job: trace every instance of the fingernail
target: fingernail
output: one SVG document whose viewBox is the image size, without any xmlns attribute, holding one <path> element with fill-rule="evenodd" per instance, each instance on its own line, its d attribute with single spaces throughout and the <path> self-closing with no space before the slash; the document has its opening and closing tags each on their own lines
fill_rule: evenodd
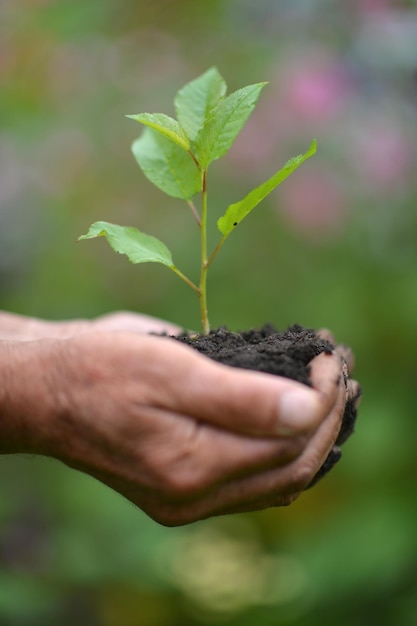
<svg viewBox="0 0 417 626">
<path fill-rule="evenodd" d="M 307 389 L 291 390 L 287 391 L 280 397 L 278 407 L 278 434 L 285 436 L 300 434 L 304 431 L 309 429 L 316 420 L 320 409 L 320 401 L 317 392 Z"/>
</svg>

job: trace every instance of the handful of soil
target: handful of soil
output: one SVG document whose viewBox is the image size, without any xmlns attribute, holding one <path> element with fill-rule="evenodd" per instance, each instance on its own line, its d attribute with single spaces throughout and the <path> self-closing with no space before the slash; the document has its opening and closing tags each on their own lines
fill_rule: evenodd
<svg viewBox="0 0 417 626">
<path fill-rule="evenodd" d="M 232 332 L 224 328 L 212 330 L 209 335 L 181 336 L 175 338 L 192 347 L 212 359 L 230 366 L 264 372 L 290 378 L 311 386 L 310 375 L 310 361 L 322 352 L 331 353 L 335 346 L 328 341 L 319 337 L 314 330 L 307 329 L 299 325 L 294 325 L 283 331 L 279 331 L 273 326 L 268 324 L 259 329 L 251 330 L 238 333 Z M 321 468 L 309 486 L 313 485 L 329 471 L 341 459 L 341 452 L 339 448 L 353 432 L 357 414 L 355 403 L 357 398 L 353 398 L 346 403 L 341 429 L 335 444 Z"/>
</svg>

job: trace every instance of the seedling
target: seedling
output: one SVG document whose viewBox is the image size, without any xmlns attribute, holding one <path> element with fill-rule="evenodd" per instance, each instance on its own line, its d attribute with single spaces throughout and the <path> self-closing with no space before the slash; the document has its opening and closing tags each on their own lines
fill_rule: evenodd
<svg viewBox="0 0 417 626">
<path fill-rule="evenodd" d="M 199 227 L 201 244 L 200 274 L 198 283 L 193 281 L 178 269 L 167 246 L 159 240 L 132 227 L 121 226 L 101 221 L 92 224 L 88 232 L 78 239 L 87 239 L 104 236 L 115 251 L 126 255 L 132 263 L 156 262 L 165 265 L 193 289 L 199 297 L 202 329 L 203 334 L 208 334 L 210 330 L 207 308 L 207 272 L 224 243 L 237 226 L 257 205 L 307 159 L 317 151 L 315 139 L 306 153 L 292 158 L 270 178 L 254 189 L 238 202 L 231 204 L 217 221 L 220 238 L 213 250 L 209 254 L 207 240 L 208 196 L 208 174 L 209 166 L 227 153 L 247 121 L 257 102 L 261 91 L 267 83 L 263 82 L 246 86 L 226 96 L 227 86 L 217 69 L 213 67 L 197 78 L 184 86 L 176 95 L 174 102 L 177 119 L 161 113 L 144 113 L 126 116 L 146 126 L 144 132 L 132 145 L 133 154 L 144 174 L 153 184 L 170 196 L 186 201 Z M 200 204 L 198 209 L 193 198 L 200 194 Z"/>
</svg>

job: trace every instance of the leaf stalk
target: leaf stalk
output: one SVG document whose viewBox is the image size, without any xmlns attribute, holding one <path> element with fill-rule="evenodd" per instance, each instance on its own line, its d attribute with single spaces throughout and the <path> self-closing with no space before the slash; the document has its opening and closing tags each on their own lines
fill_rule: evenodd
<svg viewBox="0 0 417 626">
<path fill-rule="evenodd" d="M 192 281 L 177 268 L 177 267 L 173 265 L 168 267 L 176 274 L 189 286 L 200 296 L 200 288 Z"/>
<path fill-rule="evenodd" d="M 190 208 L 193 215 L 199 227 L 201 227 L 201 221 L 200 216 L 193 202 L 189 199 L 187 199 L 187 203 Z"/>
<path fill-rule="evenodd" d="M 212 253 L 207 262 L 207 267 L 210 267 L 218 253 L 222 247 L 227 238 L 227 236 L 223 236 L 220 240 L 215 248 Z"/>
</svg>

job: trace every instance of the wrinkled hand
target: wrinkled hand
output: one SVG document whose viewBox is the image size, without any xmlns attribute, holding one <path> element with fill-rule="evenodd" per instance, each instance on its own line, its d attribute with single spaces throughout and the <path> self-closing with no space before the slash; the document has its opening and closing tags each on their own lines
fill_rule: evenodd
<svg viewBox="0 0 417 626">
<path fill-rule="evenodd" d="M 281 377 L 231 368 L 214 362 L 172 339 L 125 332 L 128 315 L 131 332 L 136 322 L 128 314 L 119 314 L 119 325 L 114 315 L 87 325 L 73 334 L 67 326 L 66 332 L 45 340 L 10 342 L 9 351 L 20 384 L 25 381 L 25 391 L 14 388 L 9 401 L 9 415 L 15 416 L 17 426 L 8 433 L 9 448 L 5 452 L 24 451 L 49 455 L 93 476 L 122 494 L 159 522 L 166 525 L 179 525 L 216 515 L 290 504 L 312 480 L 335 442 L 348 396 L 343 377 L 344 364 L 338 354 L 317 356 L 311 364 L 313 389 Z"/>
</svg>

